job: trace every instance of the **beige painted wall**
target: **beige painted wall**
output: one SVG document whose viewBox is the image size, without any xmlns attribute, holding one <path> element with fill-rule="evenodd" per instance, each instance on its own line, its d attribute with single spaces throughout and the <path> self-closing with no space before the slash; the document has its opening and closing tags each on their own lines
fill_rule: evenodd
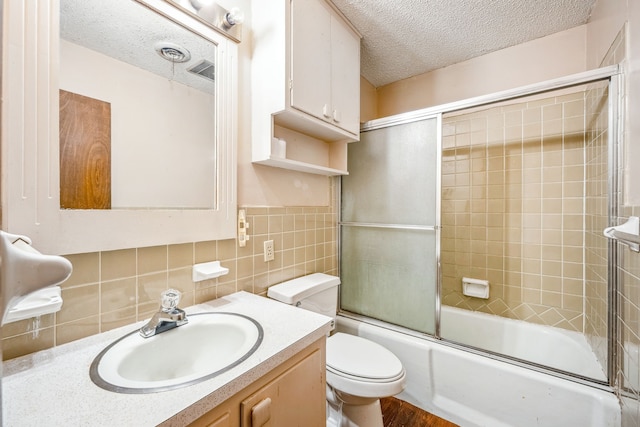
<svg viewBox="0 0 640 427">
<path fill-rule="evenodd" d="M 378 105 L 376 88 L 367 80 L 361 76 L 360 83 L 361 83 L 360 98 L 361 110 L 360 112 L 361 122 L 372 120 L 378 117 Z"/>
<path fill-rule="evenodd" d="M 610 48 L 613 41 L 624 24 L 627 19 L 627 0 L 598 0 L 591 15 L 586 34 L 587 42 L 587 64 L 588 68 L 595 68 L 599 66 Z"/>
<path fill-rule="evenodd" d="M 397 82 L 378 88 L 378 117 L 383 117 L 500 91 L 584 71 L 586 67 L 585 45 L 586 39 L 586 25 L 575 28 L 485 55 L 447 67 Z"/>
<path fill-rule="evenodd" d="M 623 0 L 599 0 L 594 8 L 587 31 L 587 63 L 590 69 L 599 66 L 616 36 L 626 22 L 626 48 L 625 79 L 627 94 L 640 94 L 640 2 Z M 626 168 L 624 191 L 625 203 L 631 205 L 640 205 L 640 188 L 629 184 L 640 181 L 640 169 L 632 167 L 640 155 L 640 145 L 634 142 L 640 134 L 640 122 L 636 120 L 626 120 L 625 137 L 625 160 Z M 627 118 L 637 117 L 640 112 L 640 96 L 628 96 L 625 101 Z"/>
</svg>

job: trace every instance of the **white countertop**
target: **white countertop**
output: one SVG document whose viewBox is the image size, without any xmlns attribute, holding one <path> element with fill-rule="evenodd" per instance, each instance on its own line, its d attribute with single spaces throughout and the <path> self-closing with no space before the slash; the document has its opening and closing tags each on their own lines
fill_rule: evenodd
<svg viewBox="0 0 640 427">
<path fill-rule="evenodd" d="M 121 394 L 105 390 L 95 385 L 89 377 L 89 368 L 96 355 L 105 347 L 116 339 L 142 326 L 142 322 L 8 361 L 3 364 L 2 388 L 3 422 L 8 426 L 152 426 L 161 424 L 165 426 L 183 426 L 196 419 L 327 333 L 330 328 L 330 318 L 245 292 L 239 292 L 231 295 L 185 309 L 187 313 L 214 311 L 227 311 L 247 315 L 260 323 L 264 331 L 263 342 L 253 355 L 239 365 L 213 378 L 194 385 L 169 391 L 145 394 Z"/>
</svg>

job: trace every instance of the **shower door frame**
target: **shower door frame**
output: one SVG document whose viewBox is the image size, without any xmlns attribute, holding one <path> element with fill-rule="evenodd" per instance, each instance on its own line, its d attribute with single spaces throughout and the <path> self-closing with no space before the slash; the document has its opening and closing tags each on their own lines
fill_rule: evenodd
<svg viewBox="0 0 640 427">
<path fill-rule="evenodd" d="M 620 363 L 616 344 L 619 334 L 618 321 L 619 305 L 617 299 L 618 290 L 617 263 L 617 242 L 610 240 L 608 244 L 608 321 L 606 382 L 514 358 L 443 339 L 440 333 L 441 295 L 442 279 L 440 253 L 441 179 L 440 173 L 442 150 L 442 116 L 445 114 L 504 101 L 516 100 L 524 97 L 609 80 L 608 114 L 609 118 L 608 147 L 608 201 L 609 227 L 618 217 L 618 193 L 622 189 L 618 169 L 623 163 L 621 146 L 623 133 L 622 83 L 623 75 L 621 65 L 613 65 L 499 92 L 391 116 L 366 122 L 361 125 L 361 132 L 365 132 L 434 118 L 438 120 L 437 135 L 438 152 L 437 157 L 438 161 L 436 213 L 436 249 L 437 277 L 435 301 L 435 332 L 433 336 L 366 316 L 342 310 L 339 303 L 339 315 L 379 326 L 446 345 L 476 354 L 546 373 L 562 378 L 611 391 L 618 382 L 617 376 Z M 341 265 L 341 230 L 343 226 L 358 226 L 341 220 L 341 180 L 337 179 L 337 219 L 338 271 Z"/>
</svg>

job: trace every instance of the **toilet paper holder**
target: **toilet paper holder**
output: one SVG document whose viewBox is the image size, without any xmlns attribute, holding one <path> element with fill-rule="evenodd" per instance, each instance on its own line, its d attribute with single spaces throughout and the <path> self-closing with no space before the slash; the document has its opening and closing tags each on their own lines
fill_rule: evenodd
<svg viewBox="0 0 640 427">
<path fill-rule="evenodd" d="M 26 236 L 11 234 L 0 230 L 0 286 L 2 290 L 2 300 L 0 306 L 0 324 L 23 319 L 27 316 L 36 316 L 53 312 L 59 310 L 62 304 L 59 288 L 44 290 L 47 288 L 61 284 L 71 275 L 72 265 L 69 260 L 60 256 L 43 254 L 33 247 L 30 239 Z"/>
</svg>

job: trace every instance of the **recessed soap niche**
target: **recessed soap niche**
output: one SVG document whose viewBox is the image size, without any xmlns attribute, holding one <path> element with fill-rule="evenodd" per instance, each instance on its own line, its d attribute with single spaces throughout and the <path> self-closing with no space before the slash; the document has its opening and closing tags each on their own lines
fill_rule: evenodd
<svg viewBox="0 0 640 427">
<path fill-rule="evenodd" d="M 486 280 L 478 279 L 463 277 L 462 280 L 463 295 L 483 299 L 489 299 L 489 282 Z"/>
</svg>

